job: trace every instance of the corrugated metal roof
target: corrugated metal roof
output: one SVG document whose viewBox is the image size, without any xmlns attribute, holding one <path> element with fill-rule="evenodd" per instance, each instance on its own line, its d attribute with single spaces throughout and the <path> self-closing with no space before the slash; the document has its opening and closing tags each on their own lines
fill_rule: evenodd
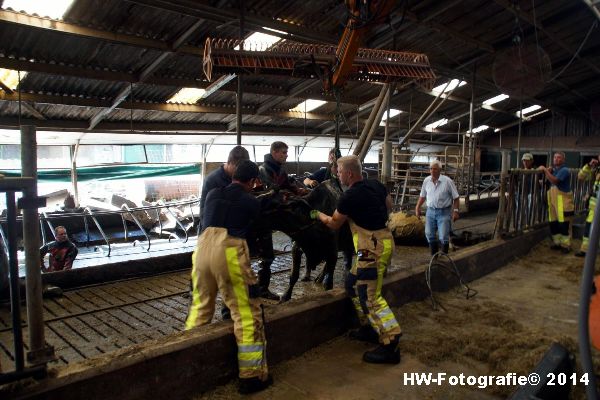
<svg viewBox="0 0 600 400">
<path fill-rule="evenodd" d="M 34 62 L 37 70 L 29 73 L 21 84 L 21 91 L 31 95 L 36 110 L 59 126 L 62 121 L 79 122 L 84 126 L 103 110 L 99 104 L 112 105 L 117 95 L 130 86 L 124 76 L 134 80 L 133 93 L 103 118 L 105 122 L 125 123 L 131 120 L 137 123 L 210 124 L 228 124 L 235 120 L 236 79 L 201 101 L 199 105 L 230 106 L 231 114 L 198 113 L 158 110 L 129 110 L 132 103 L 162 104 L 187 82 L 208 85 L 202 71 L 202 59 L 199 55 L 207 37 L 237 38 L 239 34 L 238 18 L 212 18 L 204 9 L 210 6 L 213 13 L 236 11 L 239 3 L 225 0 L 196 3 L 167 1 L 160 4 L 172 4 L 172 9 L 160 9 L 145 5 L 146 1 L 92 0 L 77 0 L 63 20 L 70 32 L 39 28 L 22 21 L 16 23 L 0 19 L 0 64 L 16 61 Z M 570 63 L 596 19 L 584 4 L 568 0 L 549 0 L 542 2 L 518 1 L 519 11 L 532 19 L 534 13 L 538 24 L 536 28 L 525 18 L 515 19 L 511 2 L 478 0 L 449 1 L 427 0 L 399 2 L 392 16 L 392 24 L 383 24 L 373 29 L 365 44 L 390 49 L 426 53 L 443 83 L 453 76 L 465 79 L 470 83 L 454 91 L 452 95 L 464 101 L 446 100 L 430 119 L 459 116 L 467 111 L 472 89 L 471 75 L 474 67 L 477 75 L 474 92 L 476 103 L 500 93 L 491 71 L 496 55 L 511 47 L 517 33 L 526 44 L 538 44 L 549 56 L 553 66 L 552 77 L 568 65 L 557 79 L 546 83 L 539 94 L 525 98 L 524 104 L 538 102 L 551 105 L 561 112 L 585 113 L 594 101 L 598 101 L 600 65 L 600 37 L 596 30 L 590 34 L 577 59 Z M 244 124 L 277 127 L 324 129 L 332 127 L 337 107 L 333 95 L 324 96 L 320 84 L 295 92 L 306 82 L 299 78 L 251 74 L 244 76 L 244 106 L 257 110 L 266 105 L 263 115 L 243 115 Z M 292 24 L 330 43 L 340 37 L 347 15 L 343 2 L 332 0 L 279 1 L 275 0 L 246 0 L 247 32 L 251 32 L 252 18 Z M 356 107 L 377 97 L 382 86 L 350 81 L 341 92 L 341 110 L 355 132 Z M 406 112 L 400 121 L 415 121 L 434 99 L 413 86 L 400 87 L 390 104 Z M 324 98 L 329 102 L 315 112 L 331 116 L 329 121 L 280 117 L 275 112 L 288 110 L 307 98 Z M 496 105 L 507 112 L 476 111 L 476 124 L 487 122 L 500 126 L 514 121 L 519 102 L 512 98 Z M 13 96 L 10 101 L 0 101 L 0 119 L 13 122 L 20 115 Z M 53 96 L 65 96 L 102 102 L 92 107 L 50 103 Z M 158 60 L 162 60 L 149 76 L 161 84 L 137 82 L 139 76 Z M 448 124 L 447 131 L 456 131 L 468 123 L 468 116 L 463 116 Z M 175 52 L 164 52 L 195 25 L 194 29 Z M 22 117 L 35 120 L 37 115 L 22 107 Z M 107 71 L 100 76 L 85 77 L 87 71 Z M 36 17 L 29 19 L 42 26 L 50 20 Z M 360 113 L 358 130 L 367 114 Z M 35 103 L 36 95 L 45 97 Z M 63 26 L 59 21 L 48 25 Z"/>
</svg>

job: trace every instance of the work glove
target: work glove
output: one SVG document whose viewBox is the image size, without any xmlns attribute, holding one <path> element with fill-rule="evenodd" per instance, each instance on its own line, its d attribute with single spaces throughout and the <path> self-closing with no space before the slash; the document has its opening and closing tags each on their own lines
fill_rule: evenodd
<svg viewBox="0 0 600 400">
<path fill-rule="evenodd" d="M 319 211 L 314 209 L 310 211 L 310 218 L 316 220 L 320 219 L 319 218 Z"/>
</svg>

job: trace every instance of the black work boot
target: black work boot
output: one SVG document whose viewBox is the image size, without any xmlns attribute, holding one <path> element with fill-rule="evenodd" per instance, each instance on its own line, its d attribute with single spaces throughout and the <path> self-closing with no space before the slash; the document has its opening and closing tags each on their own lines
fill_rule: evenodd
<svg viewBox="0 0 600 400">
<path fill-rule="evenodd" d="M 375 330 L 373 329 L 371 325 L 363 325 L 357 329 L 349 332 L 349 337 L 350 339 L 362 341 L 377 344 L 379 343 L 379 336 Z"/>
<path fill-rule="evenodd" d="M 270 386 L 273 382 L 273 378 L 269 375 L 267 379 L 263 381 L 257 377 L 249 378 L 239 378 L 238 391 L 241 394 L 249 394 L 257 392 L 265 389 Z"/>
<path fill-rule="evenodd" d="M 398 346 L 399 338 L 397 337 L 387 345 L 381 345 L 373 350 L 368 351 L 363 354 L 363 361 L 370 363 L 383 364 L 398 364 L 401 358 L 399 348 Z"/>
<path fill-rule="evenodd" d="M 430 242 L 429 245 L 430 250 L 431 254 L 431 256 L 435 255 L 438 252 L 439 248 L 439 244 L 436 240 L 435 242 Z"/>
<path fill-rule="evenodd" d="M 442 253 L 444 254 L 448 254 L 449 252 L 449 243 L 443 243 L 442 248 Z"/>
<path fill-rule="evenodd" d="M 267 288 L 261 288 L 260 293 L 260 297 L 265 298 L 263 299 L 278 301 L 280 300 L 280 296 L 272 292 Z"/>
</svg>

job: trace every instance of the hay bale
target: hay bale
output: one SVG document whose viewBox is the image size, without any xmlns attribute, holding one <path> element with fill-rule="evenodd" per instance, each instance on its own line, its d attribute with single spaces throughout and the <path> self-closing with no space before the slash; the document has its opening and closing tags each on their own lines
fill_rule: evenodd
<svg viewBox="0 0 600 400">
<path fill-rule="evenodd" d="M 425 231 L 425 226 L 423 221 L 419 218 L 413 215 L 408 215 L 403 212 L 390 213 L 388 222 L 388 226 L 392 233 L 397 244 L 413 245 L 416 244 L 426 244 Z"/>
</svg>

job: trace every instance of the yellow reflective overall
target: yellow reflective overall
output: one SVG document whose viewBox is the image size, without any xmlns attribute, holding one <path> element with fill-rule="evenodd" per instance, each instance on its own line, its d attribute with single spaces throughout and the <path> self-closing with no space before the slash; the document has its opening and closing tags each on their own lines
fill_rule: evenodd
<svg viewBox="0 0 600 400">
<path fill-rule="evenodd" d="M 192 301 L 186 323 L 186 330 L 197 326 L 209 324 L 213 317 L 217 292 L 221 293 L 223 300 L 231 312 L 238 349 L 239 378 L 257 377 L 263 380 L 267 379 L 268 371 L 266 360 L 266 343 L 256 275 L 251 268 L 248 246 L 245 240 L 228 235 L 227 229 L 218 227 L 208 227 L 198 239 L 197 245 L 192 257 L 192 278 L 193 288 Z"/>
<path fill-rule="evenodd" d="M 570 234 L 569 227 L 574 211 L 573 192 L 561 192 L 556 186 L 552 186 L 547 193 L 549 219 L 552 238 L 554 244 L 564 248 L 570 248 Z"/>
<path fill-rule="evenodd" d="M 357 255 L 349 274 L 349 280 L 351 284 L 347 284 L 347 289 L 362 324 L 368 321 L 378 334 L 380 343 L 387 344 L 401 334 L 401 329 L 391 309 L 382 295 L 382 287 L 384 274 L 390 262 L 394 246 L 391 232 L 386 228 L 374 231 L 370 231 L 360 227 L 351 220 L 349 220 L 355 248 Z"/>
</svg>

